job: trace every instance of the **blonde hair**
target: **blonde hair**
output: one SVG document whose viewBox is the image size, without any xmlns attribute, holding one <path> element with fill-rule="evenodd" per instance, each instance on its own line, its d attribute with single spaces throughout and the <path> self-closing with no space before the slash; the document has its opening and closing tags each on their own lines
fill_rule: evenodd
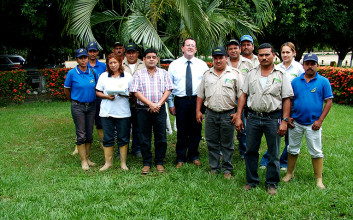
<svg viewBox="0 0 353 220">
<path fill-rule="evenodd" d="M 282 48 L 285 46 L 286 46 L 290 47 L 293 53 L 297 52 L 295 50 L 295 45 L 291 42 L 287 42 L 285 43 L 281 46 L 281 50 L 282 52 Z"/>
</svg>

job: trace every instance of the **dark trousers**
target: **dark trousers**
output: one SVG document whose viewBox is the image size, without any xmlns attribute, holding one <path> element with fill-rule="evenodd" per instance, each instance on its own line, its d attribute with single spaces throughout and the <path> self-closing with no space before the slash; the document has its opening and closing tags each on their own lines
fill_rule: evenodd
<svg viewBox="0 0 353 220">
<path fill-rule="evenodd" d="M 223 154 L 222 161 L 222 168 L 224 173 L 231 173 L 234 168 L 232 164 L 233 155 L 234 151 L 234 137 L 235 127 L 231 120 L 231 114 L 235 113 L 235 109 L 220 113 L 208 109 L 206 110 L 205 127 L 205 135 L 209 153 L 209 164 L 212 172 L 220 172 L 221 168 L 220 163 L 220 150 Z"/>
<path fill-rule="evenodd" d="M 281 116 L 281 114 L 278 110 L 278 112 L 266 117 L 260 117 L 256 115 L 249 112 L 246 130 L 247 130 L 246 142 L 247 146 L 245 156 L 246 172 L 247 184 L 248 184 L 254 187 L 259 184 L 260 180 L 258 174 L 258 170 L 259 150 L 263 134 L 265 134 L 268 150 L 269 161 L 266 172 L 266 176 L 265 187 L 273 187 L 277 188 L 278 183 L 280 179 L 279 153 L 281 137 L 277 133 Z"/>
<path fill-rule="evenodd" d="M 102 126 L 101 117 L 99 116 L 100 110 L 101 99 L 97 99 L 99 100 L 96 99 L 96 107 L 95 119 L 95 123 L 96 129 L 102 129 Z"/>
<path fill-rule="evenodd" d="M 130 117 L 124 118 L 103 117 L 101 119 L 103 130 L 104 135 L 103 139 L 103 143 L 104 147 L 108 147 L 116 145 L 115 144 L 115 139 L 116 137 L 118 147 L 121 147 L 128 144 L 129 143 L 130 125 Z"/>
<path fill-rule="evenodd" d="M 132 154 L 136 154 L 142 150 L 140 150 L 139 135 L 140 131 L 138 126 L 137 113 L 136 107 L 132 107 L 130 108 L 131 112 L 131 116 L 132 134 L 132 139 L 131 152 Z"/>
<path fill-rule="evenodd" d="M 166 126 L 166 116 L 165 105 L 162 105 L 159 113 L 152 113 L 148 111 L 148 108 L 136 107 L 137 113 L 138 126 L 140 130 L 140 134 L 139 137 L 142 157 L 144 166 L 151 166 L 152 164 L 151 142 L 152 138 L 152 129 L 154 134 L 155 158 L 155 165 L 162 165 L 165 157 L 167 147 Z"/>
<path fill-rule="evenodd" d="M 192 161 L 198 159 L 199 155 L 198 147 L 201 139 L 201 135 L 202 125 L 196 122 L 196 96 L 186 98 L 184 97 L 181 98 L 175 97 L 174 101 L 176 112 L 176 122 L 178 131 L 177 132 L 177 142 L 176 146 L 177 162 L 185 162 L 187 159 L 186 153 L 188 152 L 188 159 Z"/>
<path fill-rule="evenodd" d="M 71 105 L 71 111 L 74 123 L 75 123 L 77 142 L 76 140 L 76 145 L 81 145 L 87 143 L 92 143 L 93 139 L 93 131 L 96 107 L 94 101 L 92 104 L 88 105 L 78 103 L 72 100 Z"/>
</svg>

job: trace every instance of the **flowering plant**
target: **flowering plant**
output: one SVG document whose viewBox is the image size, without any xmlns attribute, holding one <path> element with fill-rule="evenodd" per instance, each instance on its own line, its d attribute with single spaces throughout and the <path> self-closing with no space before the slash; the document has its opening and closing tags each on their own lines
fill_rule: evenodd
<svg viewBox="0 0 353 220">
<path fill-rule="evenodd" d="M 24 102 L 25 99 L 30 87 L 26 82 L 26 71 L 24 70 L 13 70 L 9 71 L 1 71 L 0 74 L 0 95 L 1 103 L 5 103 L 10 102 L 20 103 Z"/>
<path fill-rule="evenodd" d="M 45 78 L 46 80 L 46 87 L 51 97 L 51 98 L 59 100 L 66 100 L 66 97 L 64 93 L 64 83 L 66 76 L 67 72 L 71 69 L 67 68 L 59 68 L 57 69 L 44 69 L 40 70 Z"/>
<path fill-rule="evenodd" d="M 332 89 L 334 97 L 333 101 L 341 104 L 345 104 L 352 105 L 353 103 L 353 69 L 351 68 L 344 68 L 334 67 L 324 66 L 319 68 L 318 72 L 323 76 L 329 79 Z"/>
</svg>

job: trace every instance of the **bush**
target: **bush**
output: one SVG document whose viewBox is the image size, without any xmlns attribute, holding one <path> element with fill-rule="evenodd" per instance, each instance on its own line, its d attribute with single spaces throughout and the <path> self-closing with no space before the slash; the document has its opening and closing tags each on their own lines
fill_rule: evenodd
<svg viewBox="0 0 353 220">
<path fill-rule="evenodd" d="M 30 86 L 26 83 L 26 74 L 25 76 L 26 71 L 22 70 L 14 70 L 10 71 L 1 71 L 0 74 L 0 105 L 5 105 L 9 103 L 9 102 L 20 103 L 24 102 L 29 91 Z"/>
<path fill-rule="evenodd" d="M 64 83 L 66 76 L 67 72 L 71 69 L 67 68 L 60 68 L 56 69 L 44 69 L 40 70 L 45 78 L 47 83 L 46 87 L 47 87 L 49 93 L 51 98 L 57 100 L 66 100 L 66 97 L 64 93 Z"/>
<path fill-rule="evenodd" d="M 349 68 L 329 67 L 324 66 L 326 67 L 320 67 L 318 71 L 322 76 L 324 76 L 329 79 L 332 89 L 334 96 L 334 97 L 333 101 L 337 103 L 344 104 L 352 105 L 353 103 L 353 69 Z"/>
</svg>

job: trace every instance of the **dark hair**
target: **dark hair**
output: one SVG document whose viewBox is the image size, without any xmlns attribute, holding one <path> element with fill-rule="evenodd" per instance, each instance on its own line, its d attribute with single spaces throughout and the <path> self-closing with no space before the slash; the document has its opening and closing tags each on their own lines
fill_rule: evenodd
<svg viewBox="0 0 353 220">
<path fill-rule="evenodd" d="M 196 46 L 196 40 L 194 38 L 188 37 L 190 38 L 186 38 L 183 43 L 183 46 L 185 46 L 185 42 L 188 40 L 193 40 L 195 43 L 195 48 Z"/>
<path fill-rule="evenodd" d="M 154 48 L 150 48 L 146 50 L 145 51 L 144 56 L 145 58 L 147 54 L 150 53 L 154 53 L 158 56 L 157 52 Z"/>
<path fill-rule="evenodd" d="M 272 45 L 268 43 L 264 43 L 260 45 L 258 49 L 258 50 L 263 49 L 270 48 L 272 53 L 274 53 L 274 49 Z"/>
<path fill-rule="evenodd" d="M 119 65 L 118 71 L 120 74 L 124 72 L 124 67 L 122 66 L 122 62 L 121 58 L 119 58 L 116 54 L 112 53 L 108 55 L 106 59 L 106 63 L 108 75 L 108 77 L 111 77 L 113 75 L 113 71 L 110 69 L 109 65 L 109 61 L 112 59 L 116 59 L 118 61 Z"/>
</svg>

